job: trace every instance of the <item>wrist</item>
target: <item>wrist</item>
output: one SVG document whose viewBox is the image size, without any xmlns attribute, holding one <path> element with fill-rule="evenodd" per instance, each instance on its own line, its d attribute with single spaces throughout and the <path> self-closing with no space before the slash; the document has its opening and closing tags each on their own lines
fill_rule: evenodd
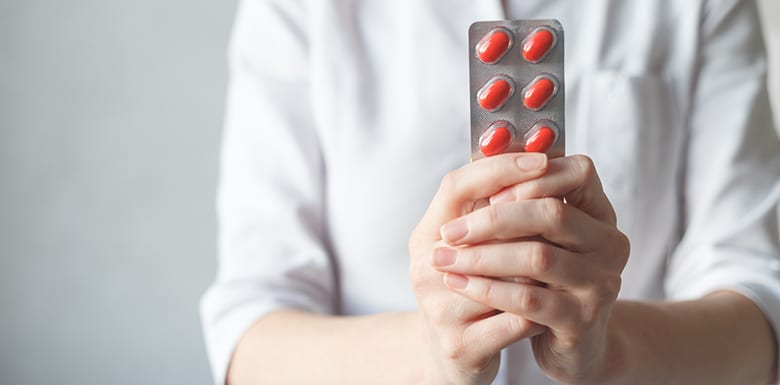
<svg viewBox="0 0 780 385">
<path fill-rule="evenodd" d="M 619 315 L 621 310 L 617 309 L 626 305 L 619 301 L 613 306 L 613 310 L 608 321 L 607 326 L 602 357 L 595 375 L 589 383 L 602 385 L 623 384 L 629 383 L 627 374 L 630 373 L 630 365 L 627 340 L 626 336 L 627 326 L 623 321 Z"/>
</svg>

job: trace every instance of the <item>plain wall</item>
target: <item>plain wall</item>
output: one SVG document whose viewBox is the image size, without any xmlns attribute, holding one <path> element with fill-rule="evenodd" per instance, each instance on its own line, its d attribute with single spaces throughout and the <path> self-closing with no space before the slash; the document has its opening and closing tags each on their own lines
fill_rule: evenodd
<svg viewBox="0 0 780 385">
<path fill-rule="evenodd" d="M 224 51 L 236 1 L 196 0 L 73 0 L 65 2 L 34 0 L 0 0 L 0 384 L 208 384 L 209 378 L 197 312 L 197 300 L 214 276 L 215 252 L 214 194 L 226 75 Z M 775 110 L 780 111 L 780 2 L 763 0 L 775 69 L 772 81 Z"/>
<path fill-rule="evenodd" d="M 68 1 L 0 0 L 0 384 L 208 384 L 210 377 L 201 335 L 197 308 L 199 297 L 214 276 L 215 260 L 214 190 L 226 79 L 225 51 L 236 1 L 198 0 L 74 0 Z"/>
</svg>

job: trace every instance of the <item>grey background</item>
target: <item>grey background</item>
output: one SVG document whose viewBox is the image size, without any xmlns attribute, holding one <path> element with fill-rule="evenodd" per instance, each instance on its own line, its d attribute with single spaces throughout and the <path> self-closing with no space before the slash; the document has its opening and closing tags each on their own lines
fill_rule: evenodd
<svg viewBox="0 0 780 385">
<path fill-rule="evenodd" d="M 197 300 L 214 275 L 215 247 L 213 204 L 226 73 L 224 52 L 236 1 L 198 0 L 73 0 L 65 2 L 37 0 L 0 0 L 0 384 L 208 384 L 209 378 L 197 314 Z M 775 68 L 772 80 L 775 110 L 780 110 L 780 1 L 762 0 Z"/>
<path fill-rule="evenodd" d="M 69 0 L 0 0 L 0 384 L 208 384 L 210 380 L 197 313 L 198 298 L 215 275 L 214 191 L 226 79 L 225 50 L 236 1 L 207 0 Z"/>
</svg>

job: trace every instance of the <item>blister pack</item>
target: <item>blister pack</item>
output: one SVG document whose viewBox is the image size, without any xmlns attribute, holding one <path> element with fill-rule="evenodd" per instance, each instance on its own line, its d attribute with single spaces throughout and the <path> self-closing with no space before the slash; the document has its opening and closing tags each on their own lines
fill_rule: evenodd
<svg viewBox="0 0 780 385">
<path fill-rule="evenodd" d="M 474 160 L 507 152 L 545 152 L 551 157 L 563 156 L 565 151 L 564 39 L 563 28 L 557 20 L 505 20 L 473 23 L 469 30 L 470 107 L 471 111 L 471 159 Z"/>
</svg>

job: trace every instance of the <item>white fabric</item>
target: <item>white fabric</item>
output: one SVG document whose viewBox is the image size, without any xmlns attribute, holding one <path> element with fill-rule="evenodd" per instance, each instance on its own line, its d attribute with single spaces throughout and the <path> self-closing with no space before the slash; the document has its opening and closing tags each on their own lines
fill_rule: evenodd
<svg viewBox="0 0 780 385">
<path fill-rule="evenodd" d="M 300 1 L 243 0 L 239 10 L 230 51 L 231 76 L 219 192 L 219 273 L 202 302 L 202 318 L 215 381 L 221 385 L 235 343 L 253 322 L 271 310 L 290 307 L 314 312 L 351 315 L 414 309 L 416 304 L 407 279 L 407 240 L 444 174 L 469 160 L 467 28 L 473 21 L 509 18 L 558 18 L 566 29 L 567 152 L 591 155 L 619 216 L 619 227 L 630 236 L 633 251 L 624 275 L 623 298 L 654 300 L 695 298 L 722 287 L 739 291 L 756 302 L 780 331 L 780 264 L 776 210 L 780 193 L 780 146 L 773 128 L 765 85 L 766 60 L 753 0 L 514 1 L 505 13 L 499 0 Z M 537 368 L 525 342 L 506 350 L 498 384 L 551 384 Z"/>
</svg>

